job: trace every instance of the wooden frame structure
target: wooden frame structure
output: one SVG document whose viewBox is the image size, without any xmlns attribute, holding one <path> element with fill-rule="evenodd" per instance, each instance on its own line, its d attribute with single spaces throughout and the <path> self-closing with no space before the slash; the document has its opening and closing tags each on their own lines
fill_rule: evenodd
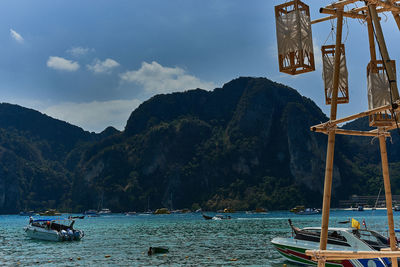
<svg viewBox="0 0 400 267">
<path fill-rule="evenodd" d="M 331 80 L 327 77 L 329 75 L 328 70 L 328 66 L 325 66 L 325 64 L 330 64 L 330 58 L 334 58 L 335 54 L 335 45 L 325 45 L 321 47 L 321 51 L 324 65 L 323 68 L 323 74 L 325 86 L 325 101 L 327 105 L 332 104 L 332 85 L 327 81 Z M 343 43 L 340 46 L 341 59 L 340 68 L 340 78 L 338 90 L 337 103 L 340 104 L 348 103 L 349 101 L 348 84 L 347 79 L 347 69 L 345 65 L 345 48 Z M 341 77 L 345 75 L 346 77 Z"/>
<path fill-rule="evenodd" d="M 289 74 L 294 75 L 307 72 L 314 71 L 315 69 L 314 55 L 312 45 L 311 27 L 309 6 L 299 0 L 295 0 L 276 6 L 275 7 L 275 15 L 277 23 L 278 54 L 279 66 L 279 71 Z M 282 30 L 287 34 L 280 34 L 279 26 L 278 25 L 280 20 L 288 21 L 288 16 L 292 14 L 297 17 L 297 22 L 293 25 L 294 31 L 289 30 L 293 27 Z M 292 37 L 293 33 L 297 31 L 294 41 L 294 45 L 291 49 L 283 48 L 282 47 L 283 40 L 279 40 L 283 37 Z M 302 24 L 307 23 L 307 19 L 309 24 L 309 36 L 304 36 L 307 31 Z M 303 23 L 300 23 L 300 17 L 303 17 Z M 308 49 L 306 49 L 307 46 L 312 46 Z M 305 45 L 304 41 L 309 44 Z"/>
<path fill-rule="evenodd" d="M 392 124 L 396 122 L 395 121 L 391 110 L 385 110 L 373 114 L 369 116 L 369 123 L 371 127 L 389 126 L 394 125 Z M 374 60 L 372 58 L 367 67 L 367 77 L 374 74 L 377 75 L 381 75 L 386 76 L 386 72 L 384 62 L 381 60 Z M 394 60 L 389 60 L 391 61 L 386 63 L 386 64 L 390 64 L 395 73 L 396 68 Z M 389 102 L 390 102 L 390 96 L 389 93 L 387 97 Z"/>
<path fill-rule="evenodd" d="M 394 227 L 391 190 L 386 145 L 386 137 L 390 136 L 389 131 L 397 127 L 396 123 L 392 120 L 384 123 L 377 123 L 377 119 L 373 118 L 373 125 L 378 128 L 370 131 L 356 131 L 340 129 L 336 128 L 338 124 L 359 118 L 379 114 L 392 114 L 399 110 L 400 101 L 398 92 L 394 65 L 385 63 L 391 61 L 387 50 L 378 14 L 384 12 L 391 12 L 400 31 L 400 1 L 394 0 L 340 0 L 320 9 L 320 13 L 327 14 L 330 16 L 312 21 L 311 24 L 319 23 L 327 20 L 336 19 L 336 38 L 335 51 L 339 51 L 334 56 L 333 88 L 331 99 L 331 106 L 330 121 L 312 126 L 311 130 L 317 132 L 328 134 L 323 203 L 320 243 L 319 250 L 307 250 L 306 255 L 311 256 L 313 259 L 318 261 L 318 266 L 325 266 L 326 260 L 354 259 L 385 257 L 391 258 L 393 267 L 398 267 L 397 258 L 400 258 L 400 251 L 396 245 Z M 378 136 L 381 156 L 382 171 L 384 183 L 387 212 L 390 246 L 390 251 L 326 251 L 327 245 L 328 229 L 331 197 L 332 179 L 334 152 L 335 138 L 336 134 L 363 136 Z M 378 46 L 382 59 L 382 67 L 386 72 L 390 87 L 391 97 L 391 103 L 383 106 L 370 109 L 370 110 L 339 119 L 336 118 L 337 114 L 340 63 L 340 48 L 342 40 L 343 17 L 361 19 L 367 21 L 371 58 L 371 62 L 376 62 L 375 39 Z M 351 5 L 357 2 L 363 6 L 351 8 Z M 375 66 L 370 66 L 371 69 Z"/>
</svg>

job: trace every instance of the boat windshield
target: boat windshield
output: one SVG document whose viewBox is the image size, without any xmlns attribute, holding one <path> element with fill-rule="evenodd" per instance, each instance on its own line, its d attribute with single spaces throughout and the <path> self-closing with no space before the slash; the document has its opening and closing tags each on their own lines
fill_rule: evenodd
<svg viewBox="0 0 400 267">
<path fill-rule="evenodd" d="M 296 229 L 295 232 L 295 239 L 315 242 L 319 242 L 320 238 L 320 229 Z M 328 244 L 338 245 L 343 246 L 350 246 L 347 242 L 346 238 L 339 232 L 341 231 L 332 230 L 328 230 Z"/>
<path fill-rule="evenodd" d="M 372 248 L 376 250 L 380 250 L 382 248 L 387 248 L 389 243 L 387 238 L 374 231 L 364 230 L 354 230 L 353 233 L 355 235 L 370 246 Z"/>
</svg>

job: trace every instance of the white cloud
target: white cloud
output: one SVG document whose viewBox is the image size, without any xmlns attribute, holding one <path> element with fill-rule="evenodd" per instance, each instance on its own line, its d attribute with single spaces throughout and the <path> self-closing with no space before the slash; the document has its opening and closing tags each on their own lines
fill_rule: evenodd
<svg viewBox="0 0 400 267">
<path fill-rule="evenodd" d="M 187 74 L 184 69 L 177 67 L 172 68 L 170 67 L 165 67 L 154 61 L 151 63 L 143 62 L 141 68 L 137 70 L 124 72 L 120 76 L 122 81 L 136 83 L 142 86 L 147 92 L 154 93 L 165 93 L 190 89 L 200 88 L 209 90 L 218 87 L 212 82 L 205 82 L 192 75 Z"/>
<path fill-rule="evenodd" d="M 74 71 L 78 70 L 80 66 L 79 65 L 78 63 L 61 57 L 54 56 L 50 56 L 47 62 L 47 66 L 50 68 L 56 69 L 57 70 L 70 71 Z"/>
<path fill-rule="evenodd" d="M 77 46 L 79 47 L 72 47 L 66 51 L 66 52 L 75 57 L 78 57 L 83 56 L 90 52 L 94 50 L 94 49 L 87 48 L 81 47 Z"/>
<path fill-rule="evenodd" d="M 107 58 L 106 60 L 102 61 L 98 59 L 95 59 L 93 63 L 89 65 L 87 65 L 87 68 L 95 73 L 110 73 L 112 70 L 120 65 L 117 61 L 113 60 L 114 59 Z"/>
<path fill-rule="evenodd" d="M 70 123 L 81 127 L 85 130 L 97 132 L 102 132 L 107 126 L 112 126 L 120 130 L 123 130 L 132 111 L 137 108 L 142 101 L 135 99 L 130 100 L 122 100 L 98 101 L 79 103 L 68 102 L 50 106 L 46 108 L 41 109 L 42 112 L 50 116 Z"/>
<path fill-rule="evenodd" d="M 24 41 L 24 39 L 19 33 L 12 29 L 10 29 L 10 33 L 11 37 L 19 43 L 23 43 Z"/>
</svg>

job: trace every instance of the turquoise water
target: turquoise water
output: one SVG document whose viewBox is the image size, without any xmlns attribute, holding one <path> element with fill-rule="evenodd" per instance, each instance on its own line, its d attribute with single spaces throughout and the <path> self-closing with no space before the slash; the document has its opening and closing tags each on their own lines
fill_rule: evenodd
<svg viewBox="0 0 400 267">
<path fill-rule="evenodd" d="M 266 214 L 255 214 L 237 213 L 231 214 L 233 220 L 205 221 L 199 213 L 162 215 L 140 215 L 128 216 L 117 214 L 77 220 L 74 227 L 85 231 L 85 236 L 80 242 L 55 242 L 39 241 L 28 238 L 23 230 L 28 221 L 28 217 L 13 215 L 0 215 L 0 266 L 184 266 L 281 266 L 285 264 L 293 267 L 281 257 L 274 249 L 270 243 L 271 239 L 277 236 L 291 236 L 290 228 L 286 219 L 291 218 L 294 224 L 300 227 L 311 226 L 320 226 L 321 215 L 303 216 L 295 215 L 288 212 L 270 212 Z M 377 211 L 331 211 L 330 226 L 339 226 L 338 222 L 354 217 L 361 223 L 364 218 L 368 227 L 387 235 L 387 222 L 385 209 Z M 169 248 L 169 253 L 148 256 L 147 251 L 150 246 L 163 246 Z M 400 229 L 400 213 L 395 213 L 395 227 Z"/>
</svg>

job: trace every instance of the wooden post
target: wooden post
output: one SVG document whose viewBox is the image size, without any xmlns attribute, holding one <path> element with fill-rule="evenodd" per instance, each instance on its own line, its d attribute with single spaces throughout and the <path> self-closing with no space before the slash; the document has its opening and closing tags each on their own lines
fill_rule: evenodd
<svg viewBox="0 0 400 267">
<path fill-rule="evenodd" d="M 390 181 L 388 163 L 386 145 L 386 137 L 383 135 L 379 135 L 379 141 L 381 154 L 382 170 L 384 182 L 385 193 L 387 213 L 389 230 L 390 242 L 390 247 L 392 251 L 397 251 L 397 245 L 394 228 L 393 212 L 392 203 L 392 198 Z M 397 258 L 392 258 L 392 267 L 396 267 L 398 266 L 397 262 Z"/>
<path fill-rule="evenodd" d="M 400 31 L 400 15 L 399 14 L 392 11 L 392 14 L 394 18 L 399 29 Z"/>
<path fill-rule="evenodd" d="M 396 79 L 396 75 L 391 64 L 386 64 L 391 61 L 390 60 L 389 56 L 383 35 L 383 32 L 381 27 L 376 9 L 376 5 L 372 4 L 368 4 L 369 14 L 372 19 L 378 44 L 382 57 L 385 68 L 386 69 L 389 81 L 392 94 L 393 100 L 394 101 L 399 99 L 399 95 L 397 87 Z"/>
<path fill-rule="evenodd" d="M 333 166 L 334 152 L 335 138 L 335 130 L 330 130 L 328 137 L 326 164 L 324 187 L 323 205 L 322 214 L 322 220 L 320 242 L 320 250 L 326 250 L 327 245 L 327 241 L 329 221 L 330 206 L 331 196 L 332 180 Z M 335 62 L 333 82 L 333 88 L 331 104 L 331 109 L 330 120 L 335 120 L 337 115 L 337 100 L 339 80 L 340 68 L 341 46 L 342 33 L 343 19 L 343 8 L 339 8 L 337 12 L 337 22 L 335 52 Z M 325 261 L 320 259 L 318 262 L 318 266 L 321 267 L 325 266 Z"/>
<path fill-rule="evenodd" d="M 368 36 L 369 40 L 370 53 L 371 57 L 371 61 L 376 61 L 376 52 L 375 43 L 374 32 L 371 18 L 372 17 L 368 16 L 366 21 L 367 21 Z"/>
</svg>

